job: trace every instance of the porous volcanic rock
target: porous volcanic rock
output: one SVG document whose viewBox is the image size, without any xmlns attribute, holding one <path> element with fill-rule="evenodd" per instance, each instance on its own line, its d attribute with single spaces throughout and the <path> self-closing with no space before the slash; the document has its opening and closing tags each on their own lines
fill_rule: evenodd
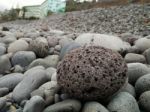
<svg viewBox="0 0 150 112">
<path fill-rule="evenodd" d="M 74 97 L 78 99 L 87 100 L 103 100 L 117 92 L 124 84 L 127 79 L 127 75 L 126 74 L 127 70 L 127 66 L 125 62 L 119 53 L 116 52 L 99 46 L 90 46 L 88 47 L 81 47 L 77 49 L 73 50 L 67 54 L 57 67 L 57 78 L 58 84 L 62 87 L 62 91 L 69 94 L 72 97 Z"/>
</svg>

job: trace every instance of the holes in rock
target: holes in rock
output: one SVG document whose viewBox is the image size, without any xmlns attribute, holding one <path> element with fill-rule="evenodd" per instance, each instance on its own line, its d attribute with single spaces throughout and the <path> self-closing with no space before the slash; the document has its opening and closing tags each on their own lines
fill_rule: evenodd
<svg viewBox="0 0 150 112">
<path fill-rule="evenodd" d="M 77 70 L 74 70 L 74 73 L 77 73 Z"/>
<path fill-rule="evenodd" d="M 87 93 L 91 93 L 97 90 L 95 87 L 91 87 L 87 90 L 86 91 Z"/>
<path fill-rule="evenodd" d="M 97 83 L 98 79 L 97 76 L 96 78 L 95 76 L 94 79 Z"/>
</svg>

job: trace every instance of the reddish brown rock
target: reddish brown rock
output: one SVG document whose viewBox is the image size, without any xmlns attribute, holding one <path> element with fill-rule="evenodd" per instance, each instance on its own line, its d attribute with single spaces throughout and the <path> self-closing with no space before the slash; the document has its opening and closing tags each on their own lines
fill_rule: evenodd
<svg viewBox="0 0 150 112">
<path fill-rule="evenodd" d="M 78 99 L 87 100 L 103 100 L 107 98 L 117 92 L 124 84 L 127 78 L 126 71 L 127 73 L 127 67 L 125 62 L 119 53 L 113 51 L 99 46 L 90 46 L 88 47 L 81 47 L 70 52 L 64 58 L 60 63 L 57 68 L 57 80 L 63 91 L 68 94 L 72 97 L 74 97 Z"/>
</svg>

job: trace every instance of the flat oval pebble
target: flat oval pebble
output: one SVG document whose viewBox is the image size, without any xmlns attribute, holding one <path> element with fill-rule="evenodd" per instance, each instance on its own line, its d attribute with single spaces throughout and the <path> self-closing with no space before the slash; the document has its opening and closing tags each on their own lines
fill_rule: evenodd
<svg viewBox="0 0 150 112">
<path fill-rule="evenodd" d="M 81 108 L 81 104 L 78 100 L 68 99 L 69 100 L 65 100 L 61 102 L 59 102 L 55 104 L 49 106 L 42 112 L 79 112 Z"/>
<path fill-rule="evenodd" d="M 23 74 L 19 73 L 13 73 L 6 75 L 0 78 L 0 88 L 1 88 L 5 87 L 9 89 L 10 91 L 14 89 L 17 84 L 23 80 L 24 76 Z"/>
</svg>

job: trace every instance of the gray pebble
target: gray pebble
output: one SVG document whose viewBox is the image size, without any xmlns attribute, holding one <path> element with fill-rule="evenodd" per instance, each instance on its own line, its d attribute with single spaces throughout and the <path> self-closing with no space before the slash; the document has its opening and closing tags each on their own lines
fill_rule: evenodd
<svg viewBox="0 0 150 112">
<path fill-rule="evenodd" d="M 137 95 L 139 95 L 146 91 L 149 91 L 150 89 L 150 74 L 147 74 L 139 78 L 135 84 L 135 88 Z"/>
<path fill-rule="evenodd" d="M 11 91 L 12 90 L 16 87 L 16 85 L 22 81 L 24 77 L 24 75 L 20 73 L 13 73 L 6 75 L 0 78 L 0 88 L 6 87 L 7 88 Z"/>
<path fill-rule="evenodd" d="M 48 81 L 48 79 L 46 75 L 46 71 L 41 69 L 33 69 L 35 70 L 31 69 L 33 70 L 28 71 L 24 74 L 26 74 L 26 78 L 25 76 L 24 79 L 17 85 L 13 91 L 13 99 L 17 102 L 21 102 L 22 100 L 26 100 L 30 97 L 30 93 L 46 82 Z"/>
<path fill-rule="evenodd" d="M 65 100 L 61 102 L 59 102 L 55 104 L 49 106 L 42 112 L 61 112 L 59 111 L 66 112 L 79 112 L 79 111 L 81 108 L 81 103 L 79 101 L 71 99 L 67 99 L 69 100 Z"/>
<path fill-rule="evenodd" d="M 33 96 L 26 104 L 23 110 L 23 112 L 42 112 L 44 108 L 45 104 L 44 99 L 42 97 L 38 96 Z"/>
<path fill-rule="evenodd" d="M 139 99 L 139 106 L 144 110 L 147 112 L 150 112 L 150 91 L 145 91 L 147 92 L 142 93 Z"/>
<path fill-rule="evenodd" d="M 149 73 L 149 70 L 147 66 L 141 63 L 129 63 L 128 65 L 127 63 L 128 69 L 127 74 L 129 77 L 129 83 L 133 85 L 134 85 L 137 80 L 137 79 L 146 74 Z"/>
<path fill-rule="evenodd" d="M 128 93 L 126 92 L 121 92 L 119 93 L 115 96 L 112 98 L 107 107 L 109 108 L 107 109 L 111 112 L 140 112 L 138 105 L 134 97 Z"/>
</svg>

